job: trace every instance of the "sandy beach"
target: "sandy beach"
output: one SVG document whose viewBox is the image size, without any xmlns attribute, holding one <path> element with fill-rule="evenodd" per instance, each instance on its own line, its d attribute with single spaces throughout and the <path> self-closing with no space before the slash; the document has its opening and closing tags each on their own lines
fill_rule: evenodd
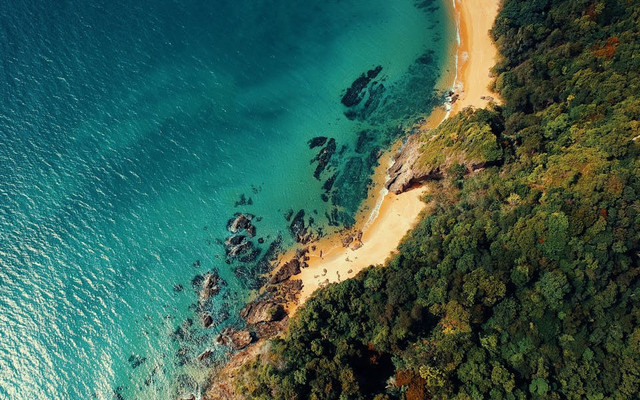
<svg viewBox="0 0 640 400">
<path fill-rule="evenodd" d="M 490 70 L 496 64 L 498 52 L 489 32 L 499 11 L 499 0 L 454 0 L 454 10 L 458 23 L 460 42 L 457 52 L 458 64 L 457 78 L 454 86 L 455 92 L 459 97 L 452 107 L 452 115 L 465 108 L 471 106 L 478 108 L 486 107 L 492 97 L 496 102 L 500 101 L 495 93 L 490 92 L 489 87 L 493 79 Z"/>
<path fill-rule="evenodd" d="M 380 159 L 380 165 L 374 175 L 374 185 L 370 190 L 370 194 L 357 218 L 356 231 L 362 231 L 361 241 L 356 241 L 346 248 L 342 242 L 343 235 L 334 235 L 314 243 L 315 249 L 309 253 L 309 267 L 291 279 L 302 279 L 303 287 L 298 304 L 289 304 L 289 311 L 292 312 L 307 300 L 315 290 L 330 283 L 338 282 L 352 277 L 368 266 L 382 264 L 393 254 L 404 237 L 418 222 L 421 212 L 427 211 L 427 204 L 421 200 L 422 195 L 429 190 L 428 186 L 415 188 L 399 195 L 389 193 L 383 189 L 384 181 L 390 158 L 396 152 L 397 146 Z M 454 15 L 458 22 L 460 41 L 457 52 L 458 56 L 456 79 L 451 85 L 458 97 L 451 109 L 450 116 L 469 106 L 480 108 L 485 107 L 491 98 L 498 100 L 495 94 L 490 92 L 489 87 L 492 80 L 490 70 L 496 62 L 497 51 L 489 33 L 499 9 L 499 0 L 454 0 Z M 435 109 L 420 128 L 429 129 L 438 125 L 446 113 L 443 109 Z"/>
</svg>

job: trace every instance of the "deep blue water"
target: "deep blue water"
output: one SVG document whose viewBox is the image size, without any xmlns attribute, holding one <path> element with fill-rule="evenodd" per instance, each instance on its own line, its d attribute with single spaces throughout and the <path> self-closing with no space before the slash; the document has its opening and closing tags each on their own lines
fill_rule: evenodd
<svg viewBox="0 0 640 400">
<path fill-rule="evenodd" d="M 330 231 L 330 225 L 349 224 L 364 194 L 377 151 L 402 134 L 397 125 L 407 126 L 440 100 L 433 86 L 446 67 L 454 35 L 447 4 L 440 0 L 266 0 L 44 1 L 11 0 L 0 2 L 0 399 L 138 399 L 169 399 L 198 388 L 209 369 L 194 358 L 207 347 L 215 350 L 214 360 L 224 356 L 226 349 L 214 346 L 213 339 L 224 327 L 238 322 L 237 314 L 257 280 L 256 263 L 225 262 L 226 221 L 237 211 L 256 214 L 257 237 L 263 238 L 262 252 L 280 236 L 283 248 L 293 243 L 285 215 L 303 208 L 314 220 L 314 230 Z M 208 306 L 218 326 L 203 330 L 193 305 L 198 301 L 191 279 L 216 269 L 227 284 Z M 346 109 L 340 99 L 356 78 L 379 65 L 383 68 L 375 83 L 382 86 L 371 105 Z M 320 149 L 310 149 L 307 142 L 316 135 L 334 138 L 337 145 L 327 169 L 314 178 L 317 163 L 310 163 Z M 324 183 L 335 174 L 330 192 Z"/>
</svg>

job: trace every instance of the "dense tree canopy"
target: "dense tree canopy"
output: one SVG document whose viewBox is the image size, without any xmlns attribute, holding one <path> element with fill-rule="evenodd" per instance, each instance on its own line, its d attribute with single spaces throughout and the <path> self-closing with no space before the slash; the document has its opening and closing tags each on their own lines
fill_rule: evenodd
<svg viewBox="0 0 640 400">
<path fill-rule="evenodd" d="M 247 366 L 238 388 L 251 398 L 302 399 L 486 399 L 633 399 L 640 393 L 640 102 L 640 8 L 636 0 L 506 0 L 492 32 L 503 58 L 496 67 L 495 87 L 506 103 L 489 111 L 459 114 L 436 132 L 447 152 L 466 150 L 455 144 L 457 138 L 479 135 L 483 157 L 503 161 L 471 175 L 452 167 L 428 200 L 437 207 L 421 221 L 386 268 L 369 268 L 354 279 L 328 287 L 309 300 L 293 321 L 285 338 L 274 342 L 267 361 Z M 424 162 L 435 162 L 439 154 L 425 154 Z"/>
</svg>

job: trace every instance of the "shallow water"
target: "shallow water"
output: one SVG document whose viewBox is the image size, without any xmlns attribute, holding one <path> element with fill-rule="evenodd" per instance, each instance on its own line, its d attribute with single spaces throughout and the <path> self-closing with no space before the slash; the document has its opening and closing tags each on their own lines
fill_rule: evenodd
<svg viewBox="0 0 640 400">
<path fill-rule="evenodd" d="M 213 345 L 213 337 L 226 326 L 234 324 L 257 274 L 253 263 L 226 263 L 222 241 L 228 236 L 227 221 L 236 212 L 249 212 L 262 219 L 254 224 L 266 247 L 280 235 L 285 247 L 293 243 L 285 217 L 289 210 L 305 210 L 326 233 L 329 225 L 349 224 L 364 195 L 377 150 L 401 134 L 397 126 L 411 123 L 441 99 L 432 89 L 447 63 L 448 47 L 455 39 L 445 3 L 438 0 L 307 1 L 255 0 L 105 2 L 72 0 L 55 2 L 13 0 L 0 3 L 0 356 L 0 399 L 171 398 L 198 388 L 208 369 L 194 358 L 205 349 L 214 348 L 219 359 L 226 351 Z M 202 329 L 192 305 L 198 301 L 191 279 L 216 268 L 227 285 L 209 306 L 219 320 L 216 328 Z M 376 80 L 385 87 L 376 104 L 347 118 L 341 98 L 356 78 L 379 65 L 383 68 Z M 322 148 L 310 149 L 307 142 L 318 135 L 336 139 L 336 151 L 317 180 L 313 177 L 318 163 L 310 163 Z M 181 335 L 171 335 L 190 318 L 195 323 Z M 322 185 L 336 173 L 333 188 L 327 192 Z"/>
</svg>

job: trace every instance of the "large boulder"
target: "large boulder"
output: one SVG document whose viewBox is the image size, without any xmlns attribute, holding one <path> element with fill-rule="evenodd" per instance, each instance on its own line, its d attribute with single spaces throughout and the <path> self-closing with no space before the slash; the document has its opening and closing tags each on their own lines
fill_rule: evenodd
<svg viewBox="0 0 640 400">
<path fill-rule="evenodd" d="M 208 314 L 205 314 L 202 318 L 202 323 L 204 328 L 208 328 L 212 326 L 214 321 L 213 320 L 212 316 Z"/>
<path fill-rule="evenodd" d="M 240 350 L 246 347 L 254 341 L 254 335 L 252 335 L 250 331 L 246 330 L 236 330 L 232 328 L 225 328 L 215 339 L 216 343 L 220 345 L 229 346 L 236 350 Z"/>
<path fill-rule="evenodd" d="M 231 343 L 233 348 L 237 350 L 243 349 L 253 342 L 253 337 L 250 332 L 245 330 L 240 330 L 242 331 L 237 331 L 230 334 Z"/>
<path fill-rule="evenodd" d="M 236 214 L 233 218 L 228 221 L 227 225 L 227 229 L 232 233 L 237 233 L 243 230 L 247 231 L 247 232 L 251 237 L 255 236 L 256 230 L 251 221 L 252 221 L 255 215 L 249 214 Z"/>
<path fill-rule="evenodd" d="M 293 259 L 286 263 L 272 276 L 271 280 L 271 284 L 277 284 L 289 279 L 291 276 L 299 274 L 301 271 L 301 262 L 297 259 Z"/>
</svg>

